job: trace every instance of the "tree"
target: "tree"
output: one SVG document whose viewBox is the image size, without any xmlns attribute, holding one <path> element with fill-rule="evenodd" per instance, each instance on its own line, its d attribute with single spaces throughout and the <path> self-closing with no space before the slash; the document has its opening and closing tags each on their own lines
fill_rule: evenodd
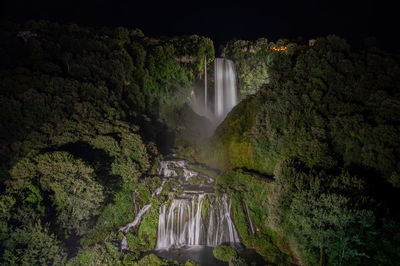
<svg viewBox="0 0 400 266">
<path fill-rule="evenodd" d="M 69 233 L 75 232 L 76 234 L 81 235 L 87 230 L 88 224 L 91 218 L 99 213 L 100 204 L 103 200 L 103 187 L 93 179 L 93 169 L 85 164 L 82 160 L 76 159 L 70 154 L 66 152 L 52 152 L 37 156 L 35 160 L 37 164 L 37 170 L 40 177 L 40 183 L 43 190 L 52 192 L 51 196 L 53 203 L 56 207 L 58 214 L 57 219 L 59 224 Z"/>
<path fill-rule="evenodd" d="M 308 190 L 298 191 L 294 196 L 288 220 L 293 234 L 304 250 L 306 255 L 305 260 L 312 264 L 317 264 L 313 259 L 316 249 L 319 250 L 319 261 L 320 265 L 326 264 L 326 260 L 325 256 L 328 256 L 329 265 L 349 265 L 356 264 L 361 257 L 368 257 L 362 250 L 365 244 L 367 230 L 373 225 L 374 219 L 372 212 L 362 210 L 350 209 L 348 203 L 348 199 L 342 195 L 331 193 L 326 194 L 319 191 L 318 182 Z"/>
<path fill-rule="evenodd" d="M 25 228 L 19 228 L 10 234 L 10 238 L 5 241 L 5 250 L 3 256 L 4 262 L 11 265 L 64 265 L 66 258 L 66 253 L 60 245 L 60 243 L 53 234 L 49 234 L 48 229 L 42 226 L 39 220 L 35 225 Z"/>
</svg>

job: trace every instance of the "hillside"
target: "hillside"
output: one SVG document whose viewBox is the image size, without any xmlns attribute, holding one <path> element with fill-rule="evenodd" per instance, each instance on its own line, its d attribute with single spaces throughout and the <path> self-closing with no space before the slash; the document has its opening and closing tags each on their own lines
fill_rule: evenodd
<svg viewBox="0 0 400 266">
<path fill-rule="evenodd" d="M 198 35 L 158 39 L 146 37 L 139 29 L 114 28 L 86 28 L 71 24 L 59 24 L 46 21 L 28 21 L 23 25 L 7 22 L 0 24 L 0 103 L 1 209 L 0 222 L 1 264 L 63 264 L 67 262 L 87 265 L 89 259 L 93 264 L 104 263 L 114 263 L 127 257 L 130 262 L 143 250 L 148 250 L 154 241 L 143 236 L 136 250 L 136 255 L 120 253 L 117 233 L 120 227 L 133 219 L 137 211 L 132 203 L 132 195 L 137 193 L 138 204 L 146 204 L 149 200 L 149 191 L 158 187 L 160 180 L 148 177 L 154 174 L 161 156 L 158 150 L 167 151 L 174 145 L 173 135 L 180 135 L 166 120 L 166 115 L 177 111 L 187 114 L 185 105 L 193 84 L 201 73 L 204 55 L 212 61 L 214 50 L 211 40 Z"/>
<path fill-rule="evenodd" d="M 145 36 L 139 29 L 115 28 L 92 28 L 46 21 L 31 21 L 21 24 L 5 21 L 0 24 L 0 242 L 0 264 L 8 265 L 181 265 L 176 261 L 159 258 L 152 254 L 159 238 L 158 232 L 163 228 L 163 247 L 172 247 L 178 254 L 188 238 L 198 246 L 203 235 L 219 255 L 233 265 L 241 265 L 246 262 L 232 244 L 242 244 L 267 263 L 274 265 L 393 265 L 400 261 L 400 159 L 400 56 L 371 45 L 359 50 L 351 48 L 345 40 L 332 35 L 308 43 L 280 40 L 274 43 L 262 38 L 255 41 L 232 40 L 223 47 L 221 55 L 232 61 L 236 68 L 239 102 L 210 136 L 213 123 L 192 111 L 190 105 L 196 90 L 203 92 L 204 57 L 208 66 L 214 61 L 214 47 L 211 39 L 197 35 L 154 38 Z M 227 238 L 232 247 L 222 246 Z M 211 89 L 214 81 L 212 77 L 208 81 Z M 213 98 L 210 88 L 208 101 Z"/>
<path fill-rule="evenodd" d="M 272 62 L 268 70 L 270 82 L 262 87 L 257 93 L 247 98 L 235 107 L 211 138 L 191 149 L 186 149 L 184 153 L 193 160 L 201 162 L 231 173 L 224 180 L 222 187 L 251 202 L 250 212 L 254 221 L 263 216 L 255 226 L 271 232 L 272 242 L 298 263 L 308 265 L 325 264 L 334 265 L 338 264 L 355 265 L 375 264 L 390 265 L 399 260 L 399 209 L 397 204 L 400 190 L 399 165 L 400 80 L 399 56 L 373 47 L 353 51 L 345 41 L 335 36 L 317 39 L 313 46 L 297 44 L 286 51 L 273 53 Z M 250 188 L 254 182 L 254 176 L 265 176 L 266 197 L 260 199 L 256 190 Z M 256 243 L 256 247 L 262 249 L 262 244 Z M 238 190 L 241 184 L 246 187 Z M 260 209 L 260 204 L 266 207 Z"/>
</svg>

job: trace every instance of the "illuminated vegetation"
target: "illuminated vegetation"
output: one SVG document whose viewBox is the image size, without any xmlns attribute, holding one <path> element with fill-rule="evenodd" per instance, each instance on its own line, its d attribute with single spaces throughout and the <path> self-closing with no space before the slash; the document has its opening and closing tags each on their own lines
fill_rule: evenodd
<svg viewBox="0 0 400 266">
<path fill-rule="evenodd" d="M 345 41 L 335 36 L 316 39 L 314 46 L 302 45 L 293 46 L 287 53 L 273 53 L 272 62 L 268 70 L 270 82 L 261 88 L 257 94 L 242 101 L 217 129 L 213 137 L 186 152 L 193 159 L 227 171 L 245 169 L 251 176 L 230 172 L 223 177 L 221 187 L 232 191 L 235 221 L 244 243 L 248 246 L 254 245 L 268 260 L 282 263 L 285 256 L 279 256 L 276 247 L 290 257 L 291 262 L 309 265 L 323 264 L 385 264 L 399 260 L 397 247 L 399 242 L 399 219 L 397 206 L 399 181 L 398 177 L 399 137 L 396 126 L 400 119 L 398 110 L 400 77 L 398 56 L 373 48 L 353 52 Z M 266 242 L 258 242 L 252 239 L 241 201 L 249 204 L 250 214 L 257 227 L 257 217 L 263 217 L 260 221 L 267 221 L 261 231 L 268 236 Z M 256 189 L 248 187 L 258 182 L 255 176 L 272 177 L 275 181 L 267 185 L 265 197 L 257 199 Z M 257 209 L 263 199 L 267 201 L 262 209 Z M 387 237 L 390 231 L 393 237 Z"/>
<path fill-rule="evenodd" d="M 156 245 L 159 206 L 165 201 L 168 205 L 177 181 L 171 179 L 157 198 L 150 196 L 161 183 L 160 178 L 154 176 L 161 157 L 159 150 L 182 144 L 176 150 L 186 158 L 203 164 L 192 166 L 216 179 L 217 194 L 227 193 L 231 197 L 233 218 L 243 244 L 256 249 L 268 262 L 284 266 L 290 263 L 308 265 L 392 265 L 400 261 L 399 200 L 400 177 L 398 125 L 400 121 L 400 77 L 399 56 L 373 47 L 355 51 L 343 40 L 335 36 L 316 39 L 312 46 L 281 40 L 273 43 L 266 40 L 229 42 L 222 51 L 223 56 L 234 60 L 238 75 L 240 102 L 217 129 L 212 137 L 197 145 L 189 146 L 187 122 L 198 118 L 186 104 L 193 84 L 202 73 L 204 55 L 211 62 L 215 56 L 211 39 L 195 36 L 154 39 L 144 36 L 140 30 L 83 28 L 76 25 L 61 25 L 44 21 L 30 21 L 23 25 L 6 22 L 0 25 L 0 77 L 0 183 L 0 247 L 1 264 L 112 265 L 176 265 L 174 261 L 162 260 L 153 255 L 141 256 Z M 152 205 L 140 224 L 124 234 L 118 230 L 133 219 L 140 208 L 148 204 Z M 215 248 L 216 255 L 236 266 L 244 263 L 229 247 Z M 208 217 L 214 198 L 205 197 L 202 208 L 203 220 Z M 125 236 L 130 250 L 122 252 L 119 245 Z M 189 181 L 193 184 L 201 184 L 202 180 L 195 177 Z M 251 231 L 249 218 L 255 231 Z"/>
<path fill-rule="evenodd" d="M 44 21 L 30 21 L 22 25 L 5 22 L 0 25 L 1 59 L 0 112 L 1 159 L 0 176 L 2 191 L 0 198 L 1 213 L 0 218 L 1 264 L 65 264 L 90 265 L 127 263 L 138 259 L 140 252 L 154 248 L 157 234 L 158 207 L 165 198 L 153 200 L 151 209 L 137 228 L 126 236 L 133 250 L 125 254 L 120 251 L 118 229 L 134 219 L 137 209 L 150 202 L 149 193 L 160 185 L 160 179 L 144 177 L 148 174 L 153 174 L 161 157 L 158 152 L 159 132 L 167 127 L 163 118 L 166 108 L 171 112 L 185 103 L 191 87 L 202 66 L 204 55 L 212 61 L 214 52 L 211 40 L 198 36 L 177 37 L 170 39 L 152 39 L 144 36 L 140 30 L 129 30 L 121 27 L 114 29 L 96 29 L 82 28 L 76 25 L 61 25 Z M 21 39 L 19 32 L 32 32 L 27 40 Z M 192 57 L 192 62 L 182 62 L 183 57 Z M 135 210 L 133 194 L 137 205 Z"/>
</svg>

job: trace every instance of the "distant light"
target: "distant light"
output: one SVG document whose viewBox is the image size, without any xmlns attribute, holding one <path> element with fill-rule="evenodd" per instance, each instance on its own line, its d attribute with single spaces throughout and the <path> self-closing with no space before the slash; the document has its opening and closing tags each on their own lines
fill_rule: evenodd
<svg viewBox="0 0 400 266">
<path fill-rule="evenodd" d="M 288 47 L 286 46 L 282 46 L 278 47 L 273 47 L 272 50 L 277 51 L 283 51 L 287 50 Z"/>
</svg>

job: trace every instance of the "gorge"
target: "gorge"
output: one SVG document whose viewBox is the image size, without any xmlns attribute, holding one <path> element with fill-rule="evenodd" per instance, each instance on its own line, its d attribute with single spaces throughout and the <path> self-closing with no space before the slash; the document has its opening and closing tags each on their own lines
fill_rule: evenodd
<svg viewBox="0 0 400 266">
<path fill-rule="evenodd" d="M 252 265 L 395 265 L 400 259 L 400 208 L 398 204 L 400 192 L 400 103 L 400 63 L 398 53 L 375 46 L 354 47 L 336 35 L 316 38 L 311 42 L 302 39 L 256 40 L 230 40 L 217 51 L 211 38 L 195 35 L 154 38 L 147 36 L 139 29 L 91 27 L 45 21 L 27 21 L 23 23 L 0 22 L 0 184 L 0 265 Z"/>
<path fill-rule="evenodd" d="M 231 203 L 226 194 L 216 197 L 214 190 L 215 180 L 209 177 L 187 168 L 188 162 L 184 160 L 161 161 L 157 172 L 162 181 L 161 186 L 151 194 L 152 199 L 160 194 L 167 179 L 172 178 L 176 179 L 182 186 L 180 194 L 173 198 L 169 198 L 170 202 L 162 204 L 159 211 L 157 242 L 156 249 L 164 249 L 195 246 L 207 246 L 214 247 L 221 244 L 235 244 L 240 245 L 240 239 L 231 217 Z M 207 71 L 204 72 L 205 80 L 204 105 L 200 106 L 197 102 L 197 110 L 205 110 L 201 114 L 205 115 L 218 125 L 236 104 L 236 76 L 233 61 L 217 57 L 214 61 L 214 99 L 213 104 L 208 103 L 207 94 Z M 138 226 L 142 218 L 152 205 L 148 204 L 140 209 L 132 222 L 119 230 L 125 234 L 132 228 Z M 121 244 L 121 250 L 129 250 L 125 235 Z M 211 115 L 208 106 L 214 106 L 215 110 Z M 208 207 L 202 207 L 204 199 Z M 195 177 L 197 184 L 192 184 Z"/>
</svg>

